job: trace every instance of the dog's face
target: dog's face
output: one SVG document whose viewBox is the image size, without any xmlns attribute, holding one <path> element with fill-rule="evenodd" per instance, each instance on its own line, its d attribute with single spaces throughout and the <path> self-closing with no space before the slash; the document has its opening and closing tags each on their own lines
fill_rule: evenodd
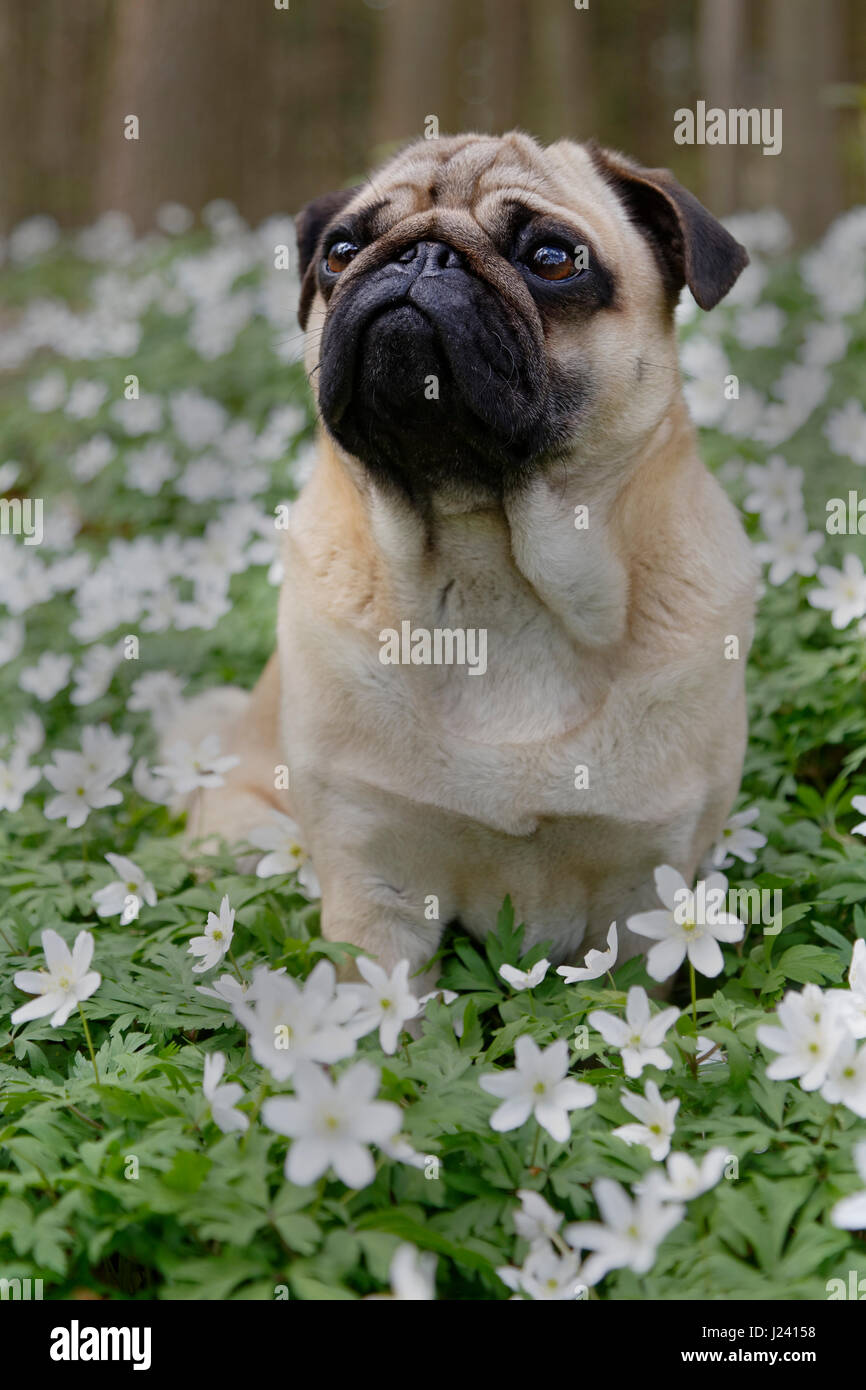
<svg viewBox="0 0 866 1390">
<path fill-rule="evenodd" d="M 397 487 L 419 505 L 440 493 L 498 498 L 553 460 L 575 455 L 616 458 L 628 453 L 662 420 L 678 384 L 673 336 L 673 306 L 686 282 L 702 307 L 710 308 L 727 292 L 747 262 L 746 252 L 666 171 L 645 170 L 603 150 L 563 142 L 544 149 L 526 135 L 470 136 L 416 142 L 359 187 L 312 202 L 297 219 L 302 278 L 300 318 L 308 333 L 307 361 L 325 425 L 344 451 L 380 482 Z"/>
</svg>

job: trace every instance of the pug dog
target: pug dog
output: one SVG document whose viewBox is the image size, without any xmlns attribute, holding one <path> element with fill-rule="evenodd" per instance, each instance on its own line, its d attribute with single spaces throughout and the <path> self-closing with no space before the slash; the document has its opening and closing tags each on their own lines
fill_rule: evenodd
<svg viewBox="0 0 866 1390">
<path fill-rule="evenodd" d="M 620 961 L 647 945 L 622 929 L 629 915 L 658 905 L 652 871 L 668 863 L 691 882 L 729 815 L 740 781 L 746 734 L 744 667 L 752 635 L 755 564 L 737 513 L 701 461 L 681 390 L 673 310 L 684 285 L 707 311 L 727 293 L 748 261 L 746 251 L 673 176 L 594 145 L 561 141 L 545 148 L 523 133 L 418 140 L 358 187 L 317 198 L 297 218 L 306 363 L 321 423 L 315 469 L 291 512 L 273 657 L 252 694 L 222 690 L 193 703 L 186 715 L 188 732 L 220 732 L 222 750 L 240 759 L 222 787 L 198 793 L 190 833 L 241 843 L 277 810 L 292 817 L 321 882 L 323 934 L 361 947 L 389 970 L 404 958 L 428 988 L 436 979 L 428 964 L 448 923 L 481 938 L 510 894 L 528 946 L 546 939 L 557 962 L 603 946 L 612 920 L 620 922 Z"/>
</svg>

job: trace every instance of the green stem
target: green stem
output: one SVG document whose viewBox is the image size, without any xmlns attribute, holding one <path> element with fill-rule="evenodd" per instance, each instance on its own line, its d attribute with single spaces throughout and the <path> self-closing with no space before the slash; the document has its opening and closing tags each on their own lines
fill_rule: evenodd
<svg viewBox="0 0 866 1390">
<path fill-rule="evenodd" d="M 538 1146 L 540 1138 L 541 1129 L 536 1120 L 536 1130 L 529 1166 L 530 1170 L 536 1166 L 536 1159 Z"/>
<path fill-rule="evenodd" d="M 691 959 L 689 959 L 689 968 L 692 1010 L 692 1017 L 695 1035 L 695 1053 L 690 1055 L 690 1065 L 693 1077 L 697 1077 L 697 1056 L 698 1034 L 696 987 L 696 979 L 695 970 Z"/>
<path fill-rule="evenodd" d="M 268 1089 L 267 1083 L 262 1083 L 258 1091 L 254 1101 L 253 1111 L 249 1118 L 250 1122 L 246 1132 L 242 1135 L 240 1143 L 240 1149 L 242 1153 L 245 1149 L 249 1138 L 252 1133 Z"/>
<path fill-rule="evenodd" d="M 246 983 L 242 974 L 231 947 L 229 947 L 227 953 L 241 985 L 245 987 Z"/>
<path fill-rule="evenodd" d="M 79 1000 L 78 1005 L 78 1009 L 84 1029 L 85 1035 L 89 1050 L 96 1082 L 97 1085 L 101 1085 L 97 1067 L 96 1058 L 89 1027 L 80 1002 Z"/>
<path fill-rule="evenodd" d="M 13 954 L 17 954 L 16 949 L 10 941 L 5 932 L 1 927 L 0 929 L 0 935 L 6 943 L 10 950 Z"/>
</svg>

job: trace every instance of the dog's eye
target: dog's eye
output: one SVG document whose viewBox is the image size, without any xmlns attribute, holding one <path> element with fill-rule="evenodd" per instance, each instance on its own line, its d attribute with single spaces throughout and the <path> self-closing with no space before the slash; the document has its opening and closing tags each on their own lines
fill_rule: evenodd
<svg viewBox="0 0 866 1390">
<path fill-rule="evenodd" d="M 359 249 L 358 245 L 346 239 L 339 239 L 329 249 L 325 258 L 326 267 L 333 274 L 340 274 L 358 253 Z"/>
<path fill-rule="evenodd" d="M 535 248 L 527 258 L 527 264 L 534 273 L 545 280 L 554 281 L 570 278 L 579 273 L 573 254 L 560 245 L 546 244 Z"/>
</svg>

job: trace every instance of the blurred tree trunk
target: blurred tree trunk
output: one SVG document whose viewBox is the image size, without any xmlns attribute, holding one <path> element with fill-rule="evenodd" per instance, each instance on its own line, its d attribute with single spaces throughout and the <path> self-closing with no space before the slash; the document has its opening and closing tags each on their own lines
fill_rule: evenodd
<svg viewBox="0 0 866 1390">
<path fill-rule="evenodd" d="M 772 200 L 791 220 L 801 238 L 810 239 L 821 232 L 842 207 L 838 117 L 826 102 L 825 89 L 839 74 L 841 38 L 841 13 L 839 0 L 823 0 L 816 6 L 812 0 L 770 0 L 768 40 L 771 59 L 771 105 L 783 110 L 783 155 L 763 161 L 774 166 L 768 184 L 768 201 Z"/>
<path fill-rule="evenodd" d="M 708 105 L 727 109 L 748 105 L 747 94 L 748 60 L 746 46 L 744 0 L 701 0 L 697 39 L 697 65 L 700 81 L 700 93 Z M 741 164 L 751 156 L 739 146 L 724 145 L 704 148 L 702 189 L 707 205 L 720 215 L 730 213 L 741 204 Z"/>
<path fill-rule="evenodd" d="M 449 116 L 455 107 L 453 45 L 454 9 L 452 0 L 402 0 L 382 11 L 380 45 L 376 63 L 375 104 L 371 135 L 377 159 L 400 142 L 423 135 L 425 118 L 429 115 L 438 116 L 443 134 L 448 133 Z"/>
<path fill-rule="evenodd" d="M 619 6 L 592 0 L 586 11 L 565 0 L 400 0 L 379 8 L 379 0 L 291 0 L 287 11 L 266 0 L 0 0 L 0 221 L 4 227 L 40 210 L 77 224 L 112 206 L 129 211 L 143 229 L 161 202 L 177 199 L 197 211 L 212 197 L 228 196 L 248 218 L 296 208 L 308 197 L 356 178 L 399 142 L 421 134 L 426 116 L 437 115 L 444 133 L 465 129 L 501 131 L 517 125 L 545 139 L 594 136 L 650 162 L 672 163 L 716 211 L 775 203 L 788 213 L 802 241 L 820 231 L 843 204 L 843 193 L 863 199 L 866 177 L 861 154 L 838 136 L 855 130 L 855 110 L 837 114 L 824 99 L 830 84 L 863 82 L 866 16 L 863 0 L 642 0 Z M 782 108 L 784 149 L 778 157 L 763 156 L 760 147 L 675 147 L 672 111 L 701 97 L 711 105 Z M 124 116 L 139 116 L 140 140 L 124 140 Z"/>
</svg>

